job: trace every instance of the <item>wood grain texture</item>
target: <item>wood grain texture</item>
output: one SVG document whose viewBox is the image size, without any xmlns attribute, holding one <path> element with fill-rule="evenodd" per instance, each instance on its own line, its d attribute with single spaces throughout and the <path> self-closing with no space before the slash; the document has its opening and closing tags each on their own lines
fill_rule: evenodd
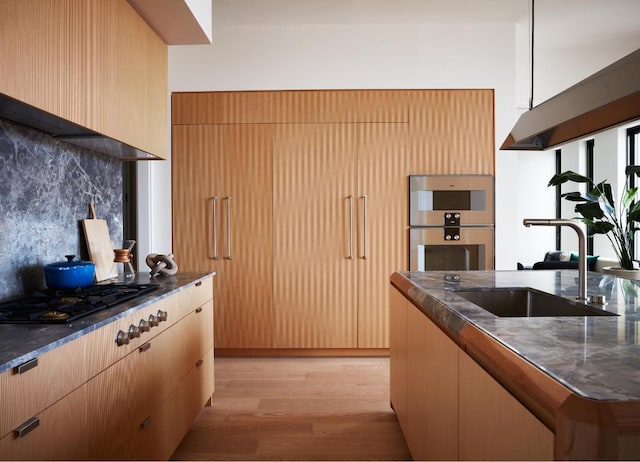
<svg viewBox="0 0 640 462">
<path fill-rule="evenodd" d="M 390 408 L 388 391 L 389 381 L 387 358 L 216 358 L 216 392 L 211 406 L 202 410 L 197 420 L 172 456 L 172 460 L 409 460 L 409 454 L 393 412 Z"/>
<path fill-rule="evenodd" d="M 494 174 L 494 155 L 493 90 L 416 90 L 408 92 L 409 102 L 409 166 L 411 174 Z"/>
<path fill-rule="evenodd" d="M 346 124 L 321 124 L 305 125 L 283 124 L 275 127 L 273 160 L 274 190 L 273 228 L 275 348 L 352 348 L 357 346 L 356 318 L 357 314 L 356 267 L 355 252 L 355 193 L 357 160 L 356 153 L 356 133 L 353 127 Z M 351 194 L 353 198 L 352 208 L 348 198 Z"/>
<path fill-rule="evenodd" d="M 230 346 L 252 348 L 273 347 L 273 293 L 272 220 L 272 157 L 273 127 L 267 124 L 233 124 L 222 126 L 222 169 L 219 177 L 221 181 L 221 197 L 232 197 L 221 201 L 221 222 L 225 227 L 220 231 L 224 269 L 222 280 L 226 291 L 217 298 L 217 310 L 222 312 L 221 326 L 216 335 L 217 345 L 221 347 Z M 231 207 L 229 216 L 227 207 Z M 227 223 L 228 216 L 232 222 Z M 226 254 L 230 248 L 231 255 Z M 230 234 L 226 234 L 229 226 Z"/>
<path fill-rule="evenodd" d="M 317 92 L 318 117 L 317 122 L 322 123 L 357 122 L 358 118 L 358 99 L 356 91 L 344 90 L 326 90 Z"/>
<path fill-rule="evenodd" d="M 460 402 L 460 420 L 459 424 L 460 438 L 460 460 L 553 460 L 554 452 L 554 434 L 502 387 L 474 361 L 461 351 L 459 356 L 460 366 Z M 486 424 L 490 421 L 491 425 Z"/>
<path fill-rule="evenodd" d="M 0 410 L 0 437 L 5 436 L 18 426 L 80 386 L 87 380 L 86 371 L 84 367 L 87 345 L 85 336 L 38 356 L 38 365 L 22 374 L 17 374 L 12 370 L 8 370 L 0 374 Z M 55 376 L 55 380 L 50 379 Z"/>
<path fill-rule="evenodd" d="M 389 344 L 388 322 L 389 276 L 395 271 L 409 267 L 406 260 L 407 250 L 407 167 L 407 124 L 367 123 L 358 125 L 358 186 L 357 207 L 358 213 L 357 250 L 358 272 L 358 348 L 387 348 Z"/>
<path fill-rule="evenodd" d="M 36 415 L 40 421 L 39 426 L 23 437 L 15 438 L 12 433 L 0 439 L 0 460 L 88 460 L 88 454 L 86 441 L 89 429 L 85 405 L 86 399 L 86 388 L 82 386 Z M 2 406 L 3 414 L 7 408 Z"/>
<path fill-rule="evenodd" d="M 318 122 L 318 92 L 314 91 L 279 91 L 273 93 L 273 123 L 314 123 Z"/>
<path fill-rule="evenodd" d="M 429 320 L 424 314 L 411 305 L 407 314 L 407 424 L 406 439 L 414 459 L 419 460 L 458 460 L 458 347 Z"/>
<path fill-rule="evenodd" d="M 3 2 L 3 16 L 0 23 L 0 61 L 4 69 L 12 69 L 0 75 L 0 92 L 113 138 L 165 158 L 167 154 L 167 134 L 166 130 L 167 48 L 133 9 L 126 0 L 33 0 L 28 2 L 8 0 Z"/>
<path fill-rule="evenodd" d="M 95 280 L 98 282 L 107 280 L 118 275 L 117 269 L 114 265 L 114 256 L 115 258 L 113 243 L 110 237 L 108 226 L 106 220 L 100 219 L 83 219 L 82 223 L 87 249 L 90 259 L 95 265 Z"/>
<path fill-rule="evenodd" d="M 359 90 L 357 93 L 358 122 L 400 122 L 405 123 L 409 121 L 408 104 L 409 92 L 402 90 Z"/>
<path fill-rule="evenodd" d="M 234 124 L 237 123 L 270 123 L 272 120 L 272 93 L 267 91 L 243 91 L 241 92 L 225 92 L 221 94 L 222 100 L 222 123 Z"/>
<path fill-rule="evenodd" d="M 222 92 L 174 92 L 171 96 L 171 119 L 173 125 L 192 124 L 190 125 L 207 124 L 218 124 L 222 123 Z"/>
<path fill-rule="evenodd" d="M 408 349 L 407 338 L 408 326 L 407 322 L 408 311 L 411 305 L 402 295 L 398 290 L 392 287 L 389 294 L 389 300 L 390 348 L 389 355 L 390 377 L 390 401 L 398 419 L 400 425 L 405 434 L 408 430 L 407 421 L 408 410 L 407 395 L 407 359 Z"/>
</svg>

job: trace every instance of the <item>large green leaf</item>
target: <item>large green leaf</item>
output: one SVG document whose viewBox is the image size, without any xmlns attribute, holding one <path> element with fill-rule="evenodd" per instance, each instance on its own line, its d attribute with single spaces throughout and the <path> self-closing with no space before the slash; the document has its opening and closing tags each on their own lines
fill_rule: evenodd
<svg viewBox="0 0 640 462">
<path fill-rule="evenodd" d="M 611 185 L 605 181 L 602 181 L 593 188 L 588 194 L 600 197 L 605 197 L 609 204 L 613 207 L 614 201 Z"/>
<path fill-rule="evenodd" d="M 591 233 L 596 234 L 605 234 L 613 230 L 614 229 L 614 225 L 612 223 L 600 221 L 599 222 L 595 222 L 591 225 L 589 229 Z"/>
<path fill-rule="evenodd" d="M 625 168 L 625 175 L 628 176 L 634 175 L 640 176 L 640 165 L 630 165 Z"/>
<path fill-rule="evenodd" d="M 576 204 L 575 209 L 576 212 L 581 214 L 585 218 L 592 219 L 600 219 L 604 217 L 604 213 L 599 203 L 597 202 L 588 202 L 584 203 Z"/>
<path fill-rule="evenodd" d="M 562 197 L 569 201 L 580 202 L 598 202 L 598 197 L 587 194 L 584 194 L 578 191 L 573 192 L 565 193 L 561 195 Z"/>
<path fill-rule="evenodd" d="M 632 222 L 635 221 L 640 221 L 640 202 L 635 202 L 630 208 L 627 214 L 627 216 L 628 220 Z"/>
<path fill-rule="evenodd" d="M 565 172 L 553 176 L 549 181 L 548 186 L 556 186 L 564 183 L 568 181 L 571 181 L 579 183 L 593 183 L 589 178 L 572 171 L 565 171 Z"/>
<path fill-rule="evenodd" d="M 621 199 L 621 205 L 620 203 L 621 211 L 623 211 L 629 208 L 633 203 L 636 199 L 638 194 L 638 188 L 633 187 L 627 190 L 623 195 Z"/>
</svg>

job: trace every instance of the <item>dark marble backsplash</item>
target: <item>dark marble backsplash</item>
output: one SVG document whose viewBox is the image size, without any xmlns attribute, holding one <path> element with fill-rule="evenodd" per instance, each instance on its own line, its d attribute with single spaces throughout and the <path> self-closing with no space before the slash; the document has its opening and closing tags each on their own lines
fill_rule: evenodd
<svg viewBox="0 0 640 462">
<path fill-rule="evenodd" d="M 86 248 L 80 220 L 88 217 L 88 203 L 94 202 L 97 217 L 107 220 L 110 236 L 113 241 L 121 240 L 123 233 L 123 191 L 122 161 L 89 150 L 65 143 L 41 132 L 0 119 L 0 300 L 22 295 L 44 287 L 44 276 L 42 268 L 45 264 L 65 260 L 64 255 L 72 253 L 87 260 Z"/>
</svg>

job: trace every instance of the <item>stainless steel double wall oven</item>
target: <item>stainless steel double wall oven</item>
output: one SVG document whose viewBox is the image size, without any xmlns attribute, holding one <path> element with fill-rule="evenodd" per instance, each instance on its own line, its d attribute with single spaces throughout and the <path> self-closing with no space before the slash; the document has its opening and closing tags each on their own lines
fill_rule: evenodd
<svg viewBox="0 0 640 462">
<path fill-rule="evenodd" d="M 494 269 L 494 179 L 492 175 L 411 175 L 409 179 L 410 229 L 409 243 L 410 271 L 447 270 L 457 271 Z"/>
</svg>

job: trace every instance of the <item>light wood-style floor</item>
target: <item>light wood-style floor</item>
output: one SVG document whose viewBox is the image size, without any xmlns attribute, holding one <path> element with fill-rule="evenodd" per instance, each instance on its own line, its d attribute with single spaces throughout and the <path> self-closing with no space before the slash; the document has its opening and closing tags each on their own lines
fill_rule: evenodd
<svg viewBox="0 0 640 462">
<path fill-rule="evenodd" d="M 389 358 L 242 358 L 216 357 L 215 361 L 216 389 L 212 405 L 204 409 L 171 458 L 177 460 L 409 460 L 410 455 L 395 416 L 389 404 Z"/>
</svg>

